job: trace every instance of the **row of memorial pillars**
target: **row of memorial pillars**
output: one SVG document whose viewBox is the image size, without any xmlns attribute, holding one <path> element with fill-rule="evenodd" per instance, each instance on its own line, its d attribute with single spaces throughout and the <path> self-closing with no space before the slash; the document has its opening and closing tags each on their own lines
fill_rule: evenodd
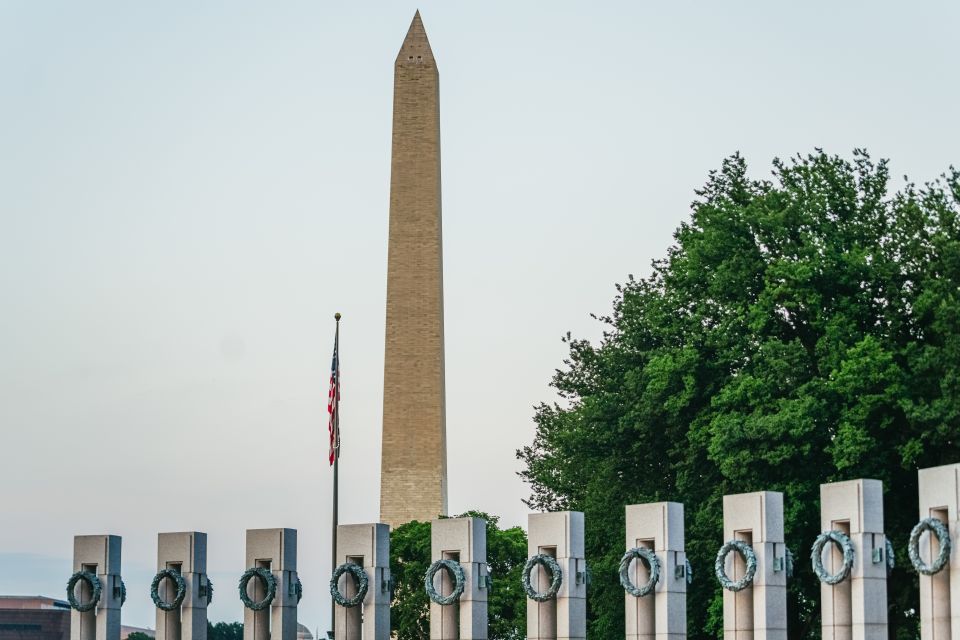
<svg viewBox="0 0 960 640">
<path fill-rule="evenodd" d="M 920 575 L 920 596 L 921 640 L 960 640 L 960 463 L 919 470 L 919 519 L 934 517 L 947 526 L 953 549 L 946 567 L 934 576 Z M 939 544 L 935 537 L 926 532 L 920 539 L 921 556 L 927 554 L 927 563 L 939 553 Z"/>
<path fill-rule="evenodd" d="M 251 568 L 263 568 L 271 572 L 276 582 L 276 592 L 270 607 L 257 611 L 244 607 L 244 640 L 295 640 L 297 633 L 297 598 L 295 586 L 297 582 L 297 533 L 294 528 L 246 530 L 246 567 Z M 257 579 L 252 579 L 248 584 L 248 593 L 253 601 L 260 601 L 265 595 L 263 584 Z"/>
</svg>

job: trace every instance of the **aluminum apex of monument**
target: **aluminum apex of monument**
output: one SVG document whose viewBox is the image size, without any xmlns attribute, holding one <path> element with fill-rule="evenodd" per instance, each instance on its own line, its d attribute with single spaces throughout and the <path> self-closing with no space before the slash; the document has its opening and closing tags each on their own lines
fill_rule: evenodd
<svg viewBox="0 0 960 640">
<path fill-rule="evenodd" d="M 439 107 L 439 78 L 436 64 L 419 12 L 415 14 L 395 62 L 385 347 L 380 520 L 393 527 L 414 520 L 429 521 L 447 513 L 447 476 L 445 423 L 444 339 Z"/>
</svg>

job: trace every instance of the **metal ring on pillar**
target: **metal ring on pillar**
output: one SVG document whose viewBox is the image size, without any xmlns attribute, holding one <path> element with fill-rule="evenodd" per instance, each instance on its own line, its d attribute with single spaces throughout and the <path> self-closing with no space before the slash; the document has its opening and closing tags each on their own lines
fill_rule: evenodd
<svg viewBox="0 0 960 640">
<path fill-rule="evenodd" d="M 173 569 L 166 568 L 159 571 L 154 577 L 151 584 L 150 593 L 151 598 L 156 607 L 164 611 L 172 611 L 180 607 L 186 595 L 186 583 L 182 575 Z M 168 602 L 163 600 L 159 594 L 159 586 L 164 579 L 169 579 L 173 581 L 176 586 L 176 594 L 172 601 Z"/>
<path fill-rule="evenodd" d="M 627 551 L 620 561 L 619 572 L 620 583 L 626 592 L 635 597 L 640 598 L 651 594 L 659 580 L 660 574 L 660 561 L 652 550 L 642 547 L 636 547 Z M 643 586 L 639 587 L 635 586 L 629 577 L 629 568 L 634 559 L 645 559 L 649 567 L 649 578 Z"/>
<path fill-rule="evenodd" d="M 528 597 L 533 600 L 539 602 L 544 602 L 556 596 L 562 583 L 563 577 L 562 569 L 553 557 L 545 554 L 540 554 L 530 557 L 524 567 L 522 574 L 522 585 Z M 530 581 L 532 569 L 537 565 L 541 565 L 551 573 L 551 580 L 550 585 L 545 592 L 539 592 L 534 590 Z"/>
<path fill-rule="evenodd" d="M 919 573 L 930 576 L 940 572 L 947 564 L 951 551 L 951 542 L 949 533 L 947 528 L 938 518 L 924 518 L 915 526 L 911 532 L 908 545 L 908 554 L 912 564 Z M 937 538 L 939 545 L 939 552 L 932 564 L 928 565 L 920 558 L 919 542 L 920 536 L 926 531 L 930 531 Z"/>
<path fill-rule="evenodd" d="M 431 601 L 444 606 L 453 604 L 459 600 L 464 590 L 465 584 L 465 575 L 462 567 L 458 562 L 448 559 L 441 559 L 434 562 L 428 569 L 425 575 L 424 583 L 426 592 Z M 441 596 L 434 586 L 433 579 L 442 567 L 453 577 L 454 583 L 452 592 L 447 596 Z"/>
<path fill-rule="evenodd" d="M 751 546 L 740 540 L 730 540 L 723 545 L 718 552 L 715 562 L 715 575 L 723 588 L 735 592 L 742 590 L 752 584 L 757 568 L 757 557 Z M 725 564 L 726 556 L 733 551 L 739 552 L 746 562 L 746 570 L 744 576 L 736 581 L 731 581 L 725 572 Z"/>
<path fill-rule="evenodd" d="M 238 587 L 241 602 L 248 608 L 254 611 L 259 611 L 264 609 L 270 605 L 275 596 L 277 583 L 275 578 L 271 572 L 267 569 L 262 567 L 255 567 L 247 570 L 241 576 Z M 250 580 L 256 576 L 262 582 L 266 592 L 264 598 L 254 603 L 247 593 L 247 586 Z"/>
<path fill-rule="evenodd" d="M 836 530 L 820 533 L 811 547 L 811 560 L 814 572 L 821 582 L 828 585 L 837 585 L 848 578 L 853 566 L 855 553 L 852 541 L 844 532 Z M 835 574 L 829 574 L 823 566 L 823 551 L 827 542 L 831 542 L 839 547 L 843 556 L 842 566 Z"/>
<path fill-rule="evenodd" d="M 345 563 L 338 566 L 334 571 L 330 583 L 330 592 L 335 602 L 341 606 L 347 608 L 358 606 L 364 599 L 368 590 L 368 578 L 365 570 L 359 565 L 352 563 Z M 339 580 L 345 573 L 349 573 L 355 578 L 357 591 L 356 595 L 348 599 L 339 591 Z M 298 590 L 298 603 L 299 601 L 299 595 L 303 592 Z"/>
<path fill-rule="evenodd" d="M 92 610 L 97 604 L 100 598 L 102 590 L 102 585 L 97 575 L 88 571 L 78 571 L 69 578 L 66 589 L 67 593 L 67 598 L 71 608 L 79 612 L 87 612 Z M 85 603 L 79 603 L 74 592 L 77 584 L 81 580 L 87 583 L 92 591 L 91 600 Z"/>
</svg>

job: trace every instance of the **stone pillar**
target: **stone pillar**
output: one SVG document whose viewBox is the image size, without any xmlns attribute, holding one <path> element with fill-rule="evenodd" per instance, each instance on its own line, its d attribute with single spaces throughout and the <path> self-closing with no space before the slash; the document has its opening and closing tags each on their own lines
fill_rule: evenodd
<svg viewBox="0 0 960 640">
<path fill-rule="evenodd" d="M 186 584 L 185 598 L 179 608 L 169 612 L 156 608 L 156 640 L 207 640 L 207 598 L 209 582 L 206 572 L 206 534 L 199 532 L 158 533 L 158 549 L 157 570 L 171 569 L 180 573 Z M 172 580 L 166 579 L 160 582 L 158 592 L 163 601 L 170 602 L 175 598 L 176 588 Z"/>
<path fill-rule="evenodd" d="M 686 560 L 684 548 L 684 512 L 682 504 L 673 502 L 661 502 L 638 505 L 627 505 L 626 510 L 626 550 L 638 547 L 646 547 L 654 552 L 660 563 L 661 573 L 653 593 L 639 598 L 625 592 L 626 640 L 684 640 L 686 636 Z M 633 584 L 639 587 L 649 580 L 649 571 L 640 559 L 634 561 L 630 574 Z"/>
<path fill-rule="evenodd" d="M 340 525 L 337 530 L 337 564 L 352 563 L 363 567 L 368 579 L 368 591 L 360 606 L 348 608 L 336 606 L 336 640 L 388 640 L 390 636 L 390 580 L 389 557 L 389 525 L 381 523 L 366 524 Z M 353 577 L 347 574 L 340 581 L 341 592 L 348 598 L 357 594 Z"/>
<path fill-rule="evenodd" d="M 723 595 L 724 619 L 724 640 L 787 640 L 786 599 L 786 548 L 784 542 L 783 493 L 763 491 L 758 492 L 723 496 L 724 540 L 741 540 L 752 547 L 757 557 L 757 568 L 752 584 L 737 593 L 725 589 Z M 745 573 L 745 562 L 735 551 L 726 557 L 726 574 L 733 580 L 739 579 Z"/>
<path fill-rule="evenodd" d="M 486 521 L 479 518 L 468 517 L 433 520 L 431 524 L 431 562 L 445 558 L 459 562 L 463 569 L 465 578 L 464 590 L 459 602 L 445 606 L 430 602 L 430 640 L 487 640 L 488 616 L 487 608 L 488 592 L 486 556 Z M 435 583 L 442 595 L 449 594 L 454 586 L 446 570 L 441 570 Z"/>
<path fill-rule="evenodd" d="M 247 568 L 262 567 L 271 571 L 277 583 L 276 594 L 270 606 L 262 611 L 253 611 L 244 607 L 244 640 L 297 640 L 297 599 L 295 586 L 297 582 L 297 533 L 295 529 L 278 528 L 246 530 L 246 557 L 245 564 Z M 253 579 L 247 588 L 255 601 L 264 595 L 258 579 Z"/>
<path fill-rule="evenodd" d="M 527 638 L 531 640 L 584 640 L 586 636 L 586 562 L 584 556 L 584 517 L 582 512 L 560 512 L 528 514 L 528 553 L 531 557 L 538 554 L 550 555 L 555 558 L 563 573 L 563 579 L 555 598 L 541 603 L 527 598 Z M 538 566 L 532 570 L 530 582 L 539 591 L 547 591 L 550 581 L 547 571 Z"/>
<path fill-rule="evenodd" d="M 121 537 L 113 535 L 74 536 L 73 572 L 87 571 L 96 575 L 100 580 L 102 591 L 96 607 L 90 611 L 81 613 L 71 609 L 71 640 L 119 640 L 121 621 Z M 82 580 L 76 588 L 79 602 L 88 602 L 92 596 L 89 588 Z"/>
<path fill-rule="evenodd" d="M 888 636 L 886 588 L 887 569 L 883 514 L 883 484 L 877 480 L 860 479 L 820 485 L 821 531 L 839 530 L 850 538 L 854 551 L 854 561 L 849 579 L 835 585 L 821 583 L 822 635 L 823 640 L 886 640 Z M 826 543 L 823 565 L 827 572 L 833 574 L 842 569 L 843 555 L 834 543 Z"/>
<path fill-rule="evenodd" d="M 941 520 L 948 528 L 953 548 L 947 566 L 933 576 L 919 575 L 920 589 L 921 640 L 960 640 L 960 503 L 960 463 L 919 470 L 919 511 L 920 519 L 931 517 Z M 939 551 L 939 545 L 934 536 L 926 532 L 920 539 L 920 554 L 927 564 L 931 564 Z"/>
</svg>

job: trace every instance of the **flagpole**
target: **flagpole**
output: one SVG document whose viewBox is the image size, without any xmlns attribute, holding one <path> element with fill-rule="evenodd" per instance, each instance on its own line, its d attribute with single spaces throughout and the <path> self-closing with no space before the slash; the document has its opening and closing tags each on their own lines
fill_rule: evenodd
<svg viewBox="0 0 960 640">
<path fill-rule="evenodd" d="M 337 568 L 337 550 L 338 510 L 338 493 L 339 441 L 339 405 L 334 417 L 335 423 L 334 427 L 337 438 L 335 445 L 333 469 L 332 527 L 331 555 L 332 559 L 331 572 Z M 339 323 L 342 315 L 338 312 L 334 315 L 336 323 L 335 338 L 335 351 L 337 359 L 337 388 L 334 393 L 339 393 Z M 335 639 L 336 625 L 336 604 L 331 594 L 331 630 L 329 634 L 330 640 Z"/>
</svg>

